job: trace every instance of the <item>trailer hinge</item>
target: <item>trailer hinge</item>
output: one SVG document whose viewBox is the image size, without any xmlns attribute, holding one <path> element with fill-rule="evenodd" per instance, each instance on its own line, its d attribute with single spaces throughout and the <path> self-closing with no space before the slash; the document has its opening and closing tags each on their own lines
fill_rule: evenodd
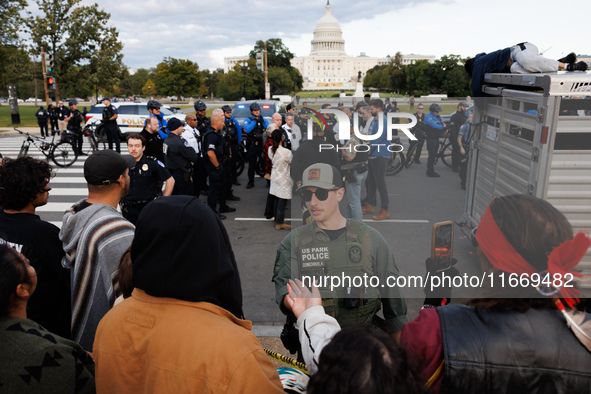
<svg viewBox="0 0 591 394">
<path fill-rule="evenodd" d="M 535 186 L 532 184 L 528 183 L 527 186 L 527 191 L 528 195 L 532 195 L 534 194 Z"/>
<path fill-rule="evenodd" d="M 474 140 L 473 143 L 472 149 L 477 150 L 479 150 L 479 140 Z"/>
<path fill-rule="evenodd" d="M 535 147 L 533 147 L 532 152 L 531 160 L 534 162 L 538 162 L 539 158 L 539 148 Z"/>
<path fill-rule="evenodd" d="M 544 121 L 545 109 L 542 107 L 538 107 L 537 110 L 537 119 L 536 117 L 537 123 L 543 123 Z"/>
</svg>

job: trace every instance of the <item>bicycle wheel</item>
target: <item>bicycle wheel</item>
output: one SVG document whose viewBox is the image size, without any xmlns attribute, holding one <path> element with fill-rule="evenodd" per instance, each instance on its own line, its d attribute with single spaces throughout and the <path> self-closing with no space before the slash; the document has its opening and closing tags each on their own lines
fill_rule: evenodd
<svg viewBox="0 0 591 394">
<path fill-rule="evenodd" d="M 83 144 L 82 145 L 82 151 L 85 155 L 89 155 L 95 151 L 96 150 L 94 141 L 91 136 L 87 136 L 84 140 Z"/>
<path fill-rule="evenodd" d="M 57 166 L 62 167 L 68 167 L 72 165 L 76 161 L 78 156 L 72 143 L 64 141 L 59 143 L 55 145 L 50 154 L 52 160 Z"/>
<path fill-rule="evenodd" d="M 93 144 L 92 151 L 95 152 L 100 150 L 104 150 L 106 149 L 106 145 L 105 142 L 98 140 L 93 140 Z"/>
<path fill-rule="evenodd" d="M 405 167 L 405 163 L 406 159 L 404 154 L 401 152 L 392 152 L 390 159 L 386 168 L 386 175 L 391 176 L 395 175 L 401 171 Z"/>
<path fill-rule="evenodd" d="M 418 144 L 413 144 L 415 145 L 411 146 L 407 152 L 406 156 L 406 160 L 404 162 L 404 166 L 407 168 L 411 166 L 414 161 L 414 156 L 417 149 Z"/>
<path fill-rule="evenodd" d="M 29 149 L 29 145 L 22 144 L 21 148 L 17 157 L 18 158 L 26 157 Z"/>
<path fill-rule="evenodd" d="M 245 155 L 244 150 L 242 146 L 239 146 L 238 151 L 239 153 L 237 158 L 235 161 L 236 175 L 237 177 L 241 175 L 244 170 L 245 166 Z"/>
<path fill-rule="evenodd" d="M 265 162 L 264 158 L 260 157 L 259 157 L 257 161 L 257 164 L 255 170 L 256 174 L 260 176 L 260 177 L 264 177 L 265 173 Z"/>
<path fill-rule="evenodd" d="M 443 149 L 441 156 L 443 164 L 447 166 L 447 167 L 451 167 L 452 163 L 452 147 L 451 143 L 447 143 Z"/>
</svg>

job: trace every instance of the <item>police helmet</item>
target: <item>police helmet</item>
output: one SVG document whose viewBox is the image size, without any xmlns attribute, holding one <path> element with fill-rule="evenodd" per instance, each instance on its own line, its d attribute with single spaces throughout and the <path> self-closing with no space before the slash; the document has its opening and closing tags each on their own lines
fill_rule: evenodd
<svg viewBox="0 0 591 394">
<path fill-rule="evenodd" d="M 69 106 L 76 105 L 77 105 L 77 101 L 74 99 L 69 101 Z"/>
<path fill-rule="evenodd" d="M 203 102 L 201 100 L 197 100 L 199 101 L 195 102 L 194 107 L 196 111 L 203 111 L 207 109 L 207 105 Z"/>
<path fill-rule="evenodd" d="M 429 110 L 431 112 L 442 112 L 442 108 L 437 104 L 435 103 L 430 105 Z"/>
<path fill-rule="evenodd" d="M 162 106 L 158 101 L 154 100 L 149 100 L 147 104 L 147 106 L 148 110 L 152 110 L 156 108 L 161 108 Z"/>
<path fill-rule="evenodd" d="M 259 110 L 261 109 L 259 104 L 256 102 L 255 102 L 250 105 L 250 111 L 254 111 Z"/>
<path fill-rule="evenodd" d="M 230 111 L 231 113 L 232 109 L 229 105 L 225 105 L 221 108 L 223 112 L 227 112 Z"/>
</svg>

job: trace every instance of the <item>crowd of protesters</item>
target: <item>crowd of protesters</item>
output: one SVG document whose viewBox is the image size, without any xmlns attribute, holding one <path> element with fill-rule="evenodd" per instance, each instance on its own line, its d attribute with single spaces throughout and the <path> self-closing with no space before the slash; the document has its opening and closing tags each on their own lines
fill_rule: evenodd
<svg viewBox="0 0 591 394">
<path fill-rule="evenodd" d="M 352 122 L 343 126 L 331 115 L 315 123 L 316 112 L 304 105 L 298 113 L 292 103 L 285 117 L 275 113 L 269 121 L 261 116 L 257 102 L 250 107 L 251 115 L 240 125 L 227 105 L 206 118 L 204 102 L 197 102 L 185 125 L 173 118 L 166 122 L 160 114 L 160 103 L 151 100 L 144 130 L 127 138 L 129 156 L 108 149 L 91 154 L 83 165 L 89 195 L 65 211 L 61 230 L 39 218 L 35 209 L 47 204 L 53 170 L 48 163 L 28 157 L 15 159 L 5 158 L 0 168 L 0 341 L 5 356 L 0 363 L 0 389 L 9 392 L 285 392 L 309 392 L 314 393 L 471 392 L 586 392 L 591 385 L 590 317 L 577 290 L 559 286 L 553 291 L 533 290 L 523 298 L 469 300 L 468 304 L 449 304 L 451 294 L 425 292 L 426 302 L 415 320 L 409 322 L 405 298 L 399 290 L 340 289 L 333 294 L 300 283 L 301 274 L 335 269 L 346 272 L 399 274 L 389 245 L 378 232 L 360 220 L 367 214 L 376 222 L 390 218 L 385 170 L 390 156 L 378 147 L 390 141 L 362 136 L 374 136 L 387 112 L 400 112 L 396 104 L 368 98 L 349 108 L 338 105 L 348 116 L 358 113 L 360 137 Z M 232 245 L 221 219 L 234 210 L 226 201 L 239 201 L 231 186 L 241 186 L 235 172 L 237 147 L 246 139 L 249 190 L 255 186 L 256 166 L 263 162 L 269 192 L 264 216 L 279 230 L 292 230 L 286 222 L 286 202 L 296 198 L 302 209 L 305 225 L 289 233 L 279 246 L 273 276 L 280 310 L 294 320 L 300 345 L 298 349 L 311 375 L 308 383 L 287 385 L 263 350 L 244 315 L 241 281 Z M 530 196 L 516 195 L 493 199 L 475 232 L 475 247 L 483 272 L 490 274 L 571 273 L 591 245 L 588 234 L 574 234 L 566 218 L 547 202 Z M 456 116 L 453 126 L 455 164 L 466 187 L 464 162 L 471 118 Z M 305 265 L 298 256 L 308 247 L 325 249 L 327 260 L 316 266 Z M 414 134 L 429 133 L 422 124 L 437 124 L 438 111 L 431 110 L 432 119 L 417 123 Z M 337 139 L 344 126 L 352 137 L 344 142 Z M 333 144 L 343 149 L 319 150 L 320 144 Z M 341 214 L 339 203 L 347 200 L 347 210 Z M 427 263 L 428 274 L 439 274 Z M 367 144 L 368 151 L 353 148 Z M 465 115 L 463 102 L 457 110 Z M 198 197 L 207 193 L 207 203 Z M 299 275 L 290 269 L 299 265 Z M 424 104 L 418 103 L 419 118 Z"/>
</svg>

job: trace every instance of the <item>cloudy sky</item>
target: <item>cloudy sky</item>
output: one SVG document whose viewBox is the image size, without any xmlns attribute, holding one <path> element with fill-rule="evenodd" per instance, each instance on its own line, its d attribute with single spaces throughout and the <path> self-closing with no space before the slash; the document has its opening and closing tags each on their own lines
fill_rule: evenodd
<svg viewBox="0 0 591 394">
<path fill-rule="evenodd" d="M 549 57 L 557 58 L 571 52 L 591 55 L 591 43 L 584 20 L 576 17 L 590 14 L 591 2 L 578 0 L 565 2 L 545 0 L 536 1 L 514 0 L 479 1 L 473 0 L 330 0 L 333 14 L 340 22 L 347 54 L 356 56 L 363 52 L 370 56 L 384 56 L 398 52 L 435 55 L 454 54 L 469 56 L 502 48 L 524 41 L 532 42 Z M 118 28 L 124 47 L 124 63 L 131 68 L 151 68 L 168 56 L 196 61 L 201 69 L 223 67 L 223 57 L 247 55 L 257 40 L 279 37 L 297 57 L 309 55 L 314 29 L 318 20 L 324 15 L 326 0 L 303 0 L 284 2 L 272 0 L 214 1 L 192 0 L 101 0 L 98 5 L 111 14 L 111 23 Z M 81 1 L 90 5 L 90 0 Z"/>
</svg>

